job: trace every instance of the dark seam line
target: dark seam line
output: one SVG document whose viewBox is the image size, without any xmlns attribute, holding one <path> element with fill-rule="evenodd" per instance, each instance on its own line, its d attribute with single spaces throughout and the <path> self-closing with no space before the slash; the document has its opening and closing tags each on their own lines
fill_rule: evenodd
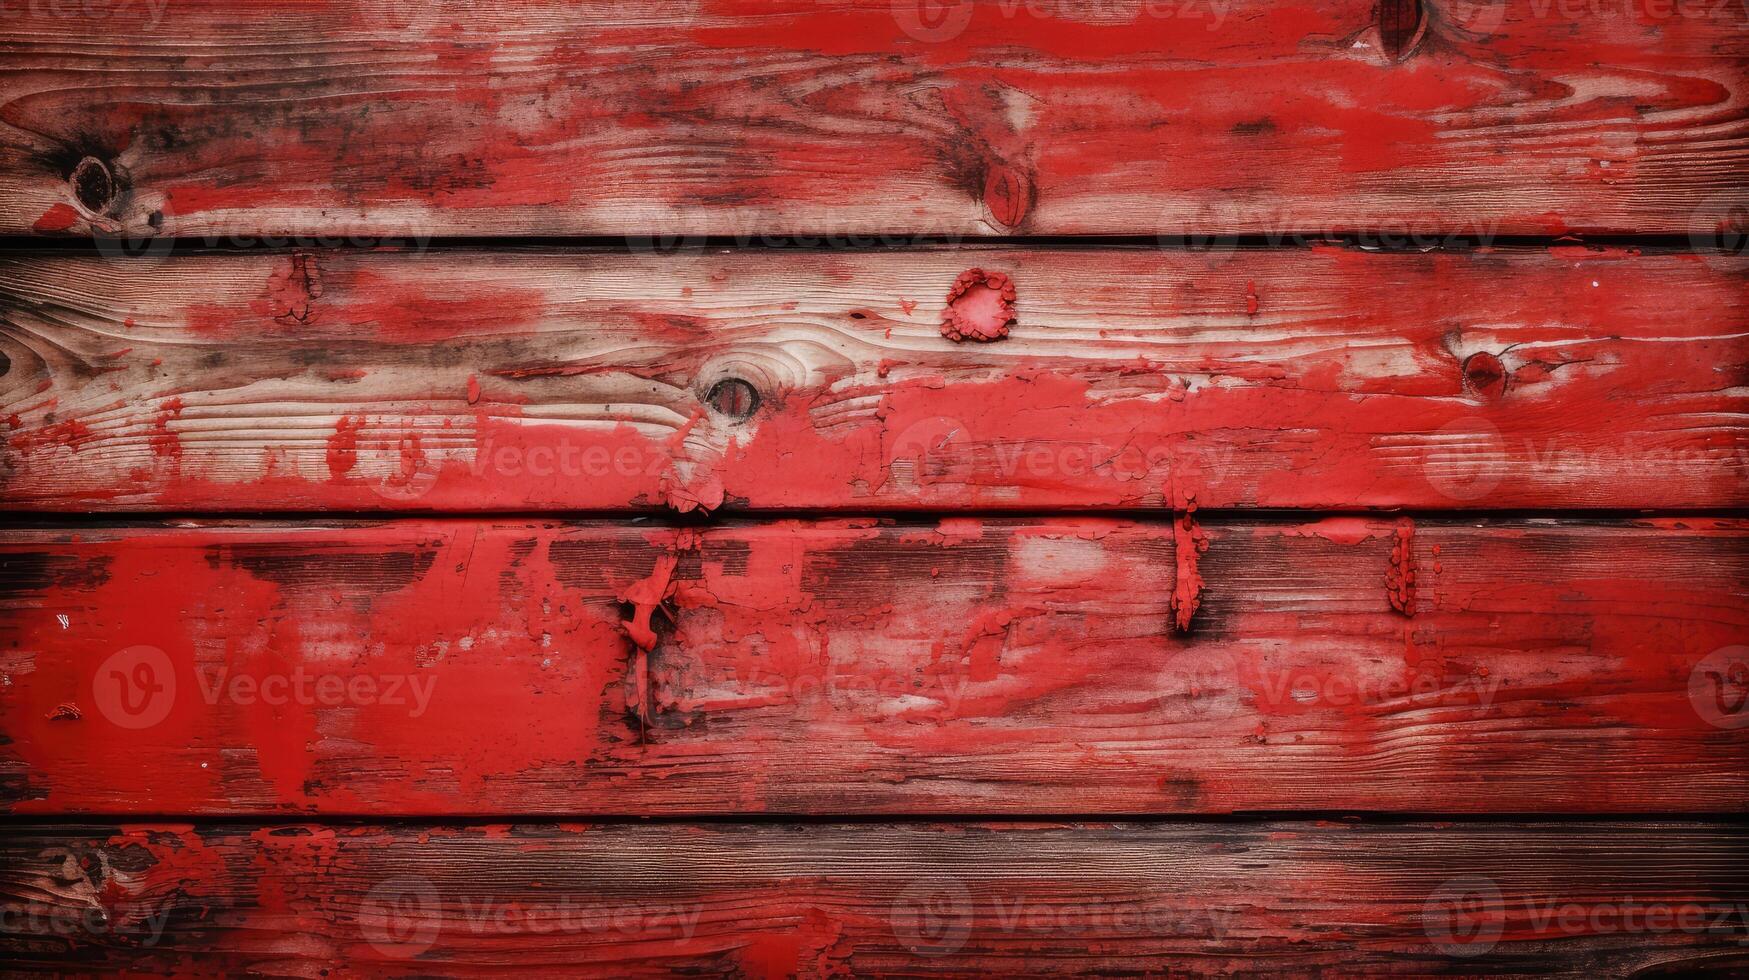
<svg viewBox="0 0 1749 980">
<path fill-rule="evenodd" d="M 1150 824 L 1242 826 L 1269 823 L 1330 823 L 1352 827 L 1382 827 L 1451 824 L 1482 826 L 1493 824 L 1570 825 L 1683 823 L 1749 830 L 1749 813 L 1726 811 L 1676 811 L 1604 813 L 1525 813 L 1521 812 L 1449 813 L 1436 811 L 1268 810 L 1215 813 L 1063 813 L 1041 812 L 971 813 L 851 813 L 719 812 L 654 814 L 513 811 L 431 816 L 402 814 L 391 810 L 375 813 L 310 813 L 280 812 L 204 814 L 109 811 L 41 814 L 0 814 L 0 826 L 130 823 L 179 823 L 210 827 L 229 826 L 263 827 L 309 825 L 355 826 L 372 824 L 441 827 L 464 827 L 482 824 L 645 824 L 665 826 L 710 825 L 780 826 L 1085 823 L 1090 824 Z"/>
<path fill-rule="evenodd" d="M 510 251 L 537 249 L 664 256 L 726 250 L 752 252 L 893 252 L 990 248 L 1081 250 L 1141 250 L 1200 254 L 1209 252 L 1303 250 L 1321 246 L 1362 248 L 1378 254 L 1466 253 L 1482 249 L 1545 249 L 1555 247 L 1637 248 L 1661 251 L 1742 254 L 1741 248 L 1701 247 L 1691 235 L 1671 233 L 1470 236 L 1360 229 L 1249 233 L 1206 232 L 1181 235 L 1133 235 L 940 236 L 897 233 L 794 233 L 728 236 L 648 235 L 511 236 L 307 235 L 220 235 L 130 239 L 52 238 L 0 234 L 0 254 L 66 254 L 100 256 L 126 261 L 130 254 L 142 254 L 154 260 L 177 254 L 238 254 L 317 250 L 350 251 L 441 252 L 467 250 Z"/>
<path fill-rule="evenodd" d="M 324 524 L 372 526 L 402 522 L 459 523 L 532 521 L 547 524 L 583 524 L 603 526 L 695 528 L 744 528 L 774 523 L 866 519 L 895 527 L 929 527 L 943 520 L 966 519 L 1017 525 L 1040 521 L 1097 518 L 1141 524 L 1170 525 L 1176 513 L 1170 507 L 1125 509 L 1080 508 L 1005 510 L 974 509 L 916 510 L 867 509 L 723 510 L 703 516 L 657 511 L 597 510 L 337 511 L 145 511 L 9 512 L 0 516 L 0 529 L 51 530 L 61 527 L 133 529 L 170 528 L 193 521 L 202 525 L 241 525 L 252 524 L 317 527 Z M 1542 509 L 1459 510 L 1249 509 L 1198 508 L 1194 514 L 1201 525 L 1287 526 L 1345 517 L 1385 521 L 1404 518 L 1437 523 L 1478 526 L 1543 521 L 1568 526 L 1624 527 L 1650 520 L 1749 521 L 1749 507 L 1693 509 L 1666 508 L 1577 510 L 1556 508 Z"/>
</svg>

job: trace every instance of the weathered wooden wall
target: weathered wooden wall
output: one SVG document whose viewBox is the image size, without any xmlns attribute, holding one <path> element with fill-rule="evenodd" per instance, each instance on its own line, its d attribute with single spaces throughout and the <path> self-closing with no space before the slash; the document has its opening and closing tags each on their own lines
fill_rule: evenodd
<svg viewBox="0 0 1749 980">
<path fill-rule="evenodd" d="M 0 2 L 0 596 L 0 967 L 9 972 L 241 975 L 1677 975 L 1749 971 L 1749 339 L 1749 8 L 1717 0 L 1029 0 L 523 0 L 508 4 L 391 0 Z"/>
</svg>

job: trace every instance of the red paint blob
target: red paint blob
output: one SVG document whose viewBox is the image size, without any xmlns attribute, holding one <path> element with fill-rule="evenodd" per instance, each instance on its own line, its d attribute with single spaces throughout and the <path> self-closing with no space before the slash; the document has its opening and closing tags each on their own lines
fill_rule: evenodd
<svg viewBox="0 0 1749 980">
<path fill-rule="evenodd" d="M 1007 275 L 974 268 L 962 273 L 948 294 L 941 330 L 944 337 L 957 342 L 968 340 L 990 342 L 1008 337 L 1010 326 L 1018 319 L 1013 303 L 1017 297 L 1014 285 Z"/>
</svg>

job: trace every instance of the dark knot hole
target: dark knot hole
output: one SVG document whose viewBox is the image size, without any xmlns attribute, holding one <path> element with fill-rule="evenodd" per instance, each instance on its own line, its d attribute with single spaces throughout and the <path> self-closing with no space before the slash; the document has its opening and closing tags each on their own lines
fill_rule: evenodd
<svg viewBox="0 0 1749 980">
<path fill-rule="evenodd" d="M 749 418 L 758 410 L 760 400 L 757 390 L 748 382 L 737 378 L 729 378 L 714 384 L 707 397 L 707 401 L 714 412 L 739 421 Z"/>
</svg>

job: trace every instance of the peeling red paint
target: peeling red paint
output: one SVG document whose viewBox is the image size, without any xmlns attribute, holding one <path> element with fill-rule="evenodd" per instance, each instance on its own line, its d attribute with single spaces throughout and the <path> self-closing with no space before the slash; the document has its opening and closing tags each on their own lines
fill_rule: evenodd
<svg viewBox="0 0 1749 980">
<path fill-rule="evenodd" d="M 1371 519 L 1350 534 L 1316 523 L 1213 522 L 1202 512 L 1169 522 L 1074 518 L 913 526 L 877 520 L 750 522 L 699 530 L 506 518 L 83 529 L 11 529 L 0 545 L 16 598 L 0 625 L 0 648 L 17 650 L 0 691 L 16 812 L 114 812 L 146 794 L 156 807 L 194 814 L 300 809 L 357 815 L 392 803 L 398 814 L 829 812 L 851 793 L 872 812 L 971 812 L 1060 805 L 1061 782 L 1036 773 L 1075 771 L 1081 812 L 1282 808 L 1544 812 L 1727 810 L 1740 805 L 1745 748 L 1691 710 L 1681 677 L 1740 633 L 1744 522 L 1690 517 L 1623 524 L 1416 522 L 1416 550 L 1439 544 L 1443 574 L 1418 581 L 1413 622 L 1378 596 L 1395 520 Z M 92 707 L 94 677 L 116 652 L 143 644 L 165 652 L 178 691 L 167 717 L 148 729 L 124 729 Z M 400 684 L 399 701 L 280 703 L 202 697 L 223 677 L 289 675 L 298 668 L 345 683 Z M 1421 729 L 1388 772 L 1354 748 L 1408 723 Z M 1220 601 L 1160 608 L 1209 572 L 1218 551 Z M 1587 768 L 1546 765 L 1579 731 L 1594 750 Z M 1511 732 L 1476 742 L 1473 732 L 1507 712 Z M 1296 697 L 1312 681 L 1342 686 L 1343 697 Z M 46 719 L 69 701 L 84 709 L 78 725 Z M 60 611 L 102 610 L 59 624 Z M 1185 738 L 1207 747 L 1187 758 Z"/>
<path fill-rule="evenodd" d="M 1192 509 L 1176 514 L 1173 523 L 1176 566 L 1176 574 L 1170 601 L 1174 628 L 1183 634 L 1190 631 L 1193 618 L 1200 607 L 1205 583 L 1200 573 L 1200 559 L 1210 546 L 1209 539 L 1194 518 Z"/>
<path fill-rule="evenodd" d="M 967 340 L 990 342 L 1006 338 L 1017 317 L 1015 309 L 1016 291 L 1012 280 L 1002 273 L 973 268 L 961 274 L 948 294 L 941 330 L 944 337 L 957 342 Z"/>
<path fill-rule="evenodd" d="M 657 607 L 673 596 L 675 588 L 672 578 L 678 560 L 672 553 L 657 557 L 655 567 L 650 575 L 625 588 L 619 595 L 619 601 L 633 606 L 633 617 L 624 623 L 626 633 L 640 650 L 648 651 L 654 648 L 658 639 L 651 626 L 651 618 Z"/>
<path fill-rule="evenodd" d="M 345 479 L 355 466 L 357 458 L 358 434 L 364 423 L 363 416 L 343 416 L 337 421 L 335 434 L 328 439 L 326 459 L 331 479 L 338 481 Z"/>
<path fill-rule="evenodd" d="M 1397 523 L 1390 558 L 1390 566 L 1386 576 L 1387 592 L 1392 608 L 1406 616 L 1413 617 L 1415 613 L 1416 581 L 1417 575 L 1414 548 L 1414 522 L 1406 518 Z"/>
<path fill-rule="evenodd" d="M 53 206 L 32 224 L 31 230 L 36 233 L 51 233 L 67 231 L 80 221 L 80 213 L 69 204 L 58 203 Z"/>
</svg>

